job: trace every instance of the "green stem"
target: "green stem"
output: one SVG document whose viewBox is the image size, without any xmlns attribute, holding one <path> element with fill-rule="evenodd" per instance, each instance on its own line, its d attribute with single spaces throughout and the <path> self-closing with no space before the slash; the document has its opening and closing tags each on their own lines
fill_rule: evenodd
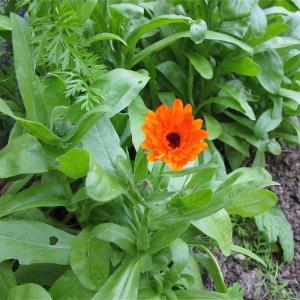
<svg viewBox="0 0 300 300">
<path fill-rule="evenodd" d="M 157 191 L 158 187 L 159 188 L 161 181 L 163 172 L 165 168 L 166 164 L 167 163 L 162 163 L 161 167 L 159 171 L 159 173 L 154 184 L 154 189 L 152 190 Z"/>
</svg>

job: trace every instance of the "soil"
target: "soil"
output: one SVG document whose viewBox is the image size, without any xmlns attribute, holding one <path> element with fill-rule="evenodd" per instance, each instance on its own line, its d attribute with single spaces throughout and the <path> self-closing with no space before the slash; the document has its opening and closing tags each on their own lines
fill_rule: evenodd
<svg viewBox="0 0 300 300">
<path fill-rule="evenodd" d="M 282 208 L 284 213 L 292 227 L 294 235 L 295 249 L 295 254 L 293 262 L 280 268 L 277 278 L 279 285 L 274 284 L 272 288 L 277 289 L 282 288 L 281 297 L 270 295 L 270 290 L 266 290 L 263 285 L 263 280 L 269 274 L 262 274 L 260 267 L 252 263 L 246 262 L 244 256 L 239 254 L 226 257 L 218 252 L 215 252 L 221 268 L 226 284 L 230 287 L 234 282 L 238 282 L 244 288 L 244 296 L 246 300 L 285 300 L 287 299 L 300 300 L 300 207 L 300 147 L 292 149 L 284 148 L 281 155 L 276 157 L 271 155 L 267 157 L 267 169 L 272 174 L 273 180 L 281 184 L 270 189 L 278 195 L 278 205 Z M 255 235 L 255 229 L 249 221 L 250 230 L 253 230 L 253 235 Z M 281 258 L 276 257 L 279 264 L 283 261 Z M 237 244 L 239 243 L 239 238 L 235 236 Z M 210 281 L 207 286 L 211 286 Z"/>
</svg>

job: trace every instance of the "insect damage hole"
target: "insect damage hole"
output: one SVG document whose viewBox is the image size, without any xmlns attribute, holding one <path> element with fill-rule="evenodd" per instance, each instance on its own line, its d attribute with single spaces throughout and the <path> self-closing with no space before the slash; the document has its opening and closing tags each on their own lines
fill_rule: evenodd
<svg viewBox="0 0 300 300">
<path fill-rule="evenodd" d="M 58 238 L 54 236 L 50 236 L 49 239 L 49 244 L 52 245 L 56 245 L 58 241 Z"/>
</svg>

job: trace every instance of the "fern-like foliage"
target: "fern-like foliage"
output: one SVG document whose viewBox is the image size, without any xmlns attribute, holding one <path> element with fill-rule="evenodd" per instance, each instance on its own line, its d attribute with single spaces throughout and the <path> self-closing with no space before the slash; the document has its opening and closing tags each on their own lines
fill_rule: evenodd
<svg viewBox="0 0 300 300">
<path fill-rule="evenodd" d="M 72 0 L 53 0 L 49 1 L 37 0 L 30 1 L 24 0 L 19 2 L 20 6 L 28 5 L 27 11 L 32 32 L 32 42 L 34 51 L 34 55 L 37 68 L 41 73 L 46 72 L 59 73 L 60 76 L 65 79 L 66 87 L 66 96 L 81 104 L 82 109 L 90 110 L 103 99 L 103 95 L 102 91 L 92 86 L 95 80 L 105 73 L 105 67 L 101 62 L 101 57 L 90 50 L 90 46 L 88 40 L 88 34 L 87 25 L 81 22 L 77 14 Z"/>
</svg>

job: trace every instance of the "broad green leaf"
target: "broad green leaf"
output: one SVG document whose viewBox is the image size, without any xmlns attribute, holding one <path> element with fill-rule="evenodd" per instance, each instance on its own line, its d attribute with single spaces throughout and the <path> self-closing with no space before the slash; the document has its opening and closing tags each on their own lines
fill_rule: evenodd
<svg viewBox="0 0 300 300">
<path fill-rule="evenodd" d="M 161 39 L 154 43 L 148 46 L 142 50 L 140 51 L 131 58 L 128 64 L 129 68 L 131 68 L 141 61 L 143 61 L 146 57 L 150 56 L 153 52 L 157 52 L 166 47 L 172 44 L 178 40 L 184 38 L 191 38 L 191 33 L 188 31 L 183 31 L 185 32 L 181 32 L 175 33 L 170 35 L 165 38 Z"/>
<path fill-rule="evenodd" d="M 30 283 L 22 285 L 18 286 L 17 286 L 11 289 L 7 299 L 10 300 L 23 300 L 27 299 L 34 300 L 52 300 L 51 296 L 48 293 L 44 288 L 36 284 Z"/>
<path fill-rule="evenodd" d="M 238 102 L 242 109 L 244 113 L 249 119 L 254 120 L 255 120 L 255 115 L 252 108 L 249 104 L 248 102 L 252 100 L 252 98 L 247 92 L 242 82 L 238 80 L 232 80 L 225 83 L 219 84 L 219 85 L 221 89 L 222 97 L 224 93 L 226 97 L 229 96 L 233 98 Z"/>
<path fill-rule="evenodd" d="M 170 207 L 177 210 L 179 214 L 184 215 L 185 215 L 194 211 L 200 210 L 208 204 L 211 199 L 213 194 L 211 190 L 203 190 L 199 190 L 191 193 L 181 197 L 176 197 L 169 203 Z"/>
<path fill-rule="evenodd" d="M 164 248 L 168 247 L 171 242 L 178 238 L 186 231 L 189 226 L 189 222 L 183 221 L 185 222 L 182 222 L 176 223 L 168 227 L 161 229 L 157 231 L 151 236 L 150 243 L 148 250 L 145 252 L 148 254 L 153 254 L 159 251 Z"/>
<path fill-rule="evenodd" d="M 121 3 L 119 4 L 110 5 L 108 9 L 113 10 L 119 13 L 125 17 L 131 19 L 138 19 L 144 16 L 144 9 L 140 6 L 134 4 L 128 3 Z"/>
<path fill-rule="evenodd" d="M 190 23 L 191 19 L 188 17 L 176 15 L 168 14 L 170 15 L 162 15 L 154 18 L 142 24 L 134 29 L 129 35 L 126 41 L 128 45 L 127 48 L 127 52 L 131 54 L 134 50 L 138 41 L 144 34 L 157 28 L 161 26 L 170 24 L 175 23 Z"/>
<path fill-rule="evenodd" d="M 70 147 L 75 146 L 82 141 L 82 139 L 89 131 L 104 115 L 106 113 L 109 111 L 108 106 L 102 105 L 104 106 L 100 105 L 89 111 L 83 114 L 83 115 L 78 121 L 69 133 L 64 137 L 64 141 L 68 143 Z"/>
<path fill-rule="evenodd" d="M 213 76 L 213 71 L 212 67 L 210 63 L 205 56 L 202 55 L 198 53 L 187 53 L 186 55 L 193 66 L 202 77 L 206 79 L 211 79 Z"/>
<path fill-rule="evenodd" d="M 249 16 L 253 8 L 257 1 L 255 0 L 246 0 L 248 1 L 242 0 L 232 0 L 228 1 L 226 0 L 221 2 L 220 11 L 221 15 L 224 20 L 229 20 L 238 19 L 244 17 Z"/>
<path fill-rule="evenodd" d="M 55 168 L 69 177 L 74 178 L 78 178 L 83 177 L 87 174 L 89 170 L 90 160 L 90 156 L 88 152 L 86 150 L 77 148 L 72 148 L 72 149 L 57 158 L 56 160 L 58 164 Z"/>
<path fill-rule="evenodd" d="M 300 40 L 300 32 L 299 34 L 300 28 L 300 11 L 293 13 L 287 23 L 288 23 L 288 27 L 284 34 L 286 36 L 296 39 Z"/>
<path fill-rule="evenodd" d="M 49 291 L 53 300 L 65 300 L 69 299 L 76 300 L 91 300 L 94 294 L 95 293 L 89 290 L 88 290 L 83 287 L 78 279 L 71 269 L 69 269 L 60 277 L 57 280 L 53 285 Z M 41 300 L 43 299 L 38 299 Z"/>
<path fill-rule="evenodd" d="M 181 95 L 185 95 L 187 87 L 187 79 L 185 74 L 179 65 L 173 61 L 165 61 L 156 67 L 167 79 L 178 91 Z"/>
<path fill-rule="evenodd" d="M 205 121 L 206 128 L 208 131 L 209 132 L 208 139 L 211 140 L 217 139 L 221 134 L 222 132 L 222 128 L 220 124 L 213 116 L 208 113 L 203 113 Z"/>
<path fill-rule="evenodd" d="M 262 215 L 255 217 L 255 222 L 259 230 L 263 232 L 270 243 L 275 242 L 279 239 L 281 246 L 283 251 L 284 261 L 289 262 L 293 261 L 294 251 L 294 245 L 293 232 L 290 225 L 285 216 L 283 212 L 280 208 L 276 207 L 266 212 Z"/>
<path fill-rule="evenodd" d="M 76 0 L 71 2 L 72 3 L 74 7 L 78 18 L 81 23 L 85 23 L 88 20 L 92 13 L 97 3 L 97 0 L 92 0 L 80 1 Z"/>
<path fill-rule="evenodd" d="M 111 200 L 121 195 L 125 191 L 118 178 L 114 175 L 108 171 L 104 169 L 95 161 L 91 159 L 90 163 L 90 167 L 85 181 L 87 195 L 96 201 L 102 202 L 106 202 Z"/>
<path fill-rule="evenodd" d="M 12 36 L 14 55 L 14 62 L 18 84 L 23 101 L 26 111 L 28 119 L 45 123 L 46 119 L 46 112 L 42 96 L 40 82 L 34 70 L 33 54 L 32 49 L 30 46 L 30 33 L 26 21 L 18 15 L 12 13 L 10 17 L 12 28 Z"/>
<path fill-rule="evenodd" d="M 1 263 L 0 264 L 0 300 L 6 300 L 11 289 L 17 285 L 16 279 L 13 271 L 11 262 L 3 262 Z"/>
<path fill-rule="evenodd" d="M 232 251 L 238 252 L 247 256 L 253 259 L 261 264 L 265 267 L 267 266 L 263 259 L 261 258 L 251 251 L 245 248 L 235 245 L 232 246 Z"/>
<path fill-rule="evenodd" d="M 0 178 L 6 178 L 14 176 L 21 174 L 28 174 L 48 172 L 49 160 L 40 144 L 38 142 L 36 138 L 28 134 L 25 134 L 13 140 L 5 147 L 0 151 Z"/>
<path fill-rule="evenodd" d="M 280 88 L 279 91 L 279 95 L 280 95 L 287 98 L 291 99 L 297 102 L 298 105 L 300 105 L 300 92 L 288 89 L 282 88 Z"/>
<path fill-rule="evenodd" d="M 216 240 L 223 254 L 227 256 L 230 255 L 232 246 L 232 226 L 230 218 L 226 210 L 222 209 L 214 214 L 208 217 L 192 222 L 195 227 L 211 238 Z"/>
<path fill-rule="evenodd" d="M 259 65 L 261 69 L 261 73 L 257 74 L 257 78 L 260 83 L 268 92 L 273 93 L 277 93 L 279 90 L 284 77 L 283 68 L 283 64 L 280 57 L 275 50 L 265 51 L 266 52 L 256 54 L 254 58 L 255 62 Z"/>
<path fill-rule="evenodd" d="M 50 114 L 55 107 L 60 106 L 66 106 L 70 105 L 70 101 L 69 99 L 65 97 L 65 93 L 66 85 L 63 79 L 58 76 L 49 75 L 44 79 L 43 83 L 44 87 L 44 91 L 45 103 L 48 115 L 50 115 Z"/>
<path fill-rule="evenodd" d="M 109 278 L 106 282 L 95 295 L 91 300 L 101 300 L 105 299 L 116 300 L 126 300 L 128 299 L 133 300 L 137 300 L 138 289 L 139 285 L 139 278 L 141 259 L 124 259 L 122 264 Z"/>
<path fill-rule="evenodd" d="M 243 56 L 237 56 L 239 57 L 234 57 L 230 59 L 226 60 L 221 64 L 220 69 L 223 72 L 233 72 L 241 75 L 248 76 L 255 76 L 259 74 L 261 69 L 260 68 L 251 58 Z"/>
<path fill-rule="evenodd" d="M 49 129 L 43 124 L 39 122 L 33 121 L 18 117 L 11 111 L 9 107 L 4 100 L 0 99 L 0 112 L 11 117 L 17 121 L 20 125 L 26 129 L 31 133 L 41 140 L 49 144 L 54 145 L 59 145 L 61 141 L 60 137 L 56 135 Z"/>
<path fill-rule="evenodd" d="M 128 108 L 128 112 L 132 137 L 132 142 L 137 152 L 141 144 L 145 137 L 144 138 L 144 134 L 141 129 L 141 128 L 144 122 L 145 117 L 148 110 L 143 101 L 140 97 L 136 97 L 129 106 Z"/>
<path fill-rule="evenodd" d="M 64 265 L 69 264 L 69 257 L 71 245 L 74 236 L 47 224 L 38 221 L 28 220 L 23 220 L 5 219 L 0 219 L 0 261 L 8 259 L 17 259 L 20 264 L 45 263 L 54 263 Z"/>
<path fill-rule="evenodd" d="M 267 19 L 265 15 L 263 10 L 261 9 L 259 5 L 256 4 L 252 9 L 251 13 L 249 17 L 251 31 L 254 37 L 260 37 L 264 35 L 266 31 L 267 27 Z"/>
<path fill-rule="evenodd" d="M 214 256 L 207 248 L 202 245 L 198 244 L 194 245 L 202 252 L 198 252 L 195 256 L 196 258 L 200 263 L 207 271 L 212 278 L 217 291 L 220 292 L 224 292 L 224 294 L 227 290 L 221 270 L 219 265 L 218 262 Z"/>
<path fill-rule="evenodd" d="M 0 31 L 11 31 L 12 29 L 11 22 L 10 18 L 6 17 L 8 16 L 0 15 Z"/>
<path fill-rule="evenodd" d="M 246 142 L 239 138 L 234 136 L 232 136 L 224 132 L 222 132 L 222 133 L 218 138 L 219 140 L 235 149 L 236 150 L 246 157 L 250 156 L 249 155 L 249 146 Z"/>
<path fill-rule="evenodd" d="M 95 35 L 88 40 L 89 43 L 93 43 L 98 41 L 109 40 L 115 40 L 119 41 L 125 45 L 127 45 L 127 43 L 119 36 L 115 34 L 111 33 L 100 33 Z"/>
<path fill-rule="evenodd" d="M 190 259 L 189 247 L 188 246 L 184 241 L 180 239 L 177 239 L 170 243 L 170 250 L 172 255 L 172 259 L 174 264 L 174 268 L 179 275 L 184 270 L 188 263 Z"/>
<path fill-rule="evenodd" d="M 258 45 L 254 48 L 254 52 L 257 53 L 263 52 L 268 50 L 277 49 L 294 46 L 300 45 L 300 40 L 295 39 L 288 37 L 275 37 L 271 39 L 259 45 Z"/>
<path fill-rule="evenodd" d="M 52 286 L 55 281 L 65 272 L 68 267 L 63 265 L 52 264 L 48 264 L 36 263 L 38 264 L 22 265 L 19 266 L 15 273 L 18 284 L 35 283 L 44 286 Z"/>
<path fill-rule="evenodd" d="M 292 12 L 285 8 L 281 6 L 272 6 L 268 8 L 265 8 L 264 11 L 265 15 L 279 14 L 286 15 L 291 15 L 292 13 Z"/>
<path fill-rule="evenodd" d="M 127 227 L 118 225 L 113 223 L 105 223 L 103 224 L 98 225 L 93 229 L 92 233 L 92 237 L 94 237 L 101 240 L 113 243 L 125 251 L 129 253 L 134 253 L 135 249 L 136 238 L 132 232 Z"/>
<path fill-rule="evenodd" d="M 120 145 L 120 141 L 119 137 L 109 119 L 104 117 L 96 123 L 86 134 L 83 139 L 83 148 L 87 150 L 98 163 L 104 168 L 110 170 L 114 169 L 113 165 L 116 159 L 116 157 L 120 156 L 125 157 L 125 154 L 123 150 Z"/>
<path fill-rule="evenodd" d="M 144 87 L 148 81 L 149 77 L 143 74 L 136 72 L 128 70 L 122 69 L 115 69 L 104 75 L 98 80 L 94 84 L 95 88 L 102 90 L 104 94 L 105 104 L 110 105 L 111 109 L 108 113 L 108 118 L 113 116 L 128 106 Z"/>
<path fill-rule="evenodd" d="M 244 217 L 250 217 L 259 215 L 263 213 L 273 207 L 276 203 L 277 198 L 275 194 L 268 190 L 259 189 L 248 193 L 242 196 L 238 199 L 236 198 L 230 205 L 225 208 L 231 214 L 236 214 L 240 215 Z"/>
<path fill-rule="evenodd" d="M 273 117 L 273 109 L 269 109 L 265 111 L 264 111 L 257 120 L 255 124 L 254 129 L 255 135 L 259 138 L 263 137 L 265 134 L 273 130 L 279 126 L 282 121 L 282 114 L 277 115 L 279 116 Z"/>
<path fill-rule="evenodd" d="M 192 24 L 190 28 L 191 38 L 196 44 L 199 44 L 203 42 L 205 38 L 207 31 L 207 26 L 204 20 L 201 20 L 196 23 L 195 22 L 193 23 Z"/>
<path fill-rule="evenodd" d="M 206 35 L 206 39 L 211 40 L 215 40 L 218 42 L 220 41 L 230 43 L 235 45 L 239 47 L 247 52 L 251 55 L 253 54 L 253 48 L 247 44 L 229 35 L 213 31 L 208 30 Z"/>
<path fill-rule="evenodd" d="M 85 227 L 74 240 L 72 246 L 70 258 L 70 264 L 73 271 L 83 286 L 87 289 L 97 291 L 106 280 L 108 278 L 110 266 L 110 255 L 111 249 L 109 243 L 105 241 L 101 240 L 95 238 L 91 235 L 92 229 L 91 227 Z"/>
<path fill-rule="evenodd" d="M 68 203 L 65 197 L 65 192 L 62 185 L 55 183 L 47 183 L 43 184 L 33 185 L 17 194 L 13 194 L 7 193 L 0 198 L 0 217 L 6 216 L 15 212 L 22 211 L 38 207 L 46 207 L 67 206 Z"/>
<path fill-rule="evenodd" d="M 137 182 L 141 180 L 143 180 L 148 177 L 148 162 L 146 158 L 146 156 L 144 152 L 140 147 L 135 158 L 134 165 L 134 181 Z"/>
</svg>

